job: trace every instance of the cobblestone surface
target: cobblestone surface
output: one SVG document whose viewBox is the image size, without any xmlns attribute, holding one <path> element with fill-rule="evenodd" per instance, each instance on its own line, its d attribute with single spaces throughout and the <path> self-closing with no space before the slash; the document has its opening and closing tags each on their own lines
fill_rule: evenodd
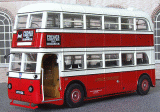
<svg viewBox="0 0 160 112">
<path fill-rule="evenodd" d="M 0 72 L 1 78 L 0 79 L 0 83 L 6 83 L 8 79 L 6 75 L 7 71 L 8 73 L 8 68 L 0 68 Z M 156 72 L 155 70 L 156 75 L 156 79 L 160 79 L 160 64 L 156 64 L 155 69 L 156 67 Z"/>
</svg>

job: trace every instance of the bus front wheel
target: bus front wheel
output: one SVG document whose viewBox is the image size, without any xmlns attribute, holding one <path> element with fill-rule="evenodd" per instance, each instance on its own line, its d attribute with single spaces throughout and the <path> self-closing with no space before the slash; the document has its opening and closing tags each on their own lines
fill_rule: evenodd
<svg viewBox="0 0 160 112">
<path fill-rule="evenodd" d="M 66 91 L 66 97 L 65 95 L 66 103 L 69 107 L 78 107 L 82 105 L 84 98 L 84 92 L 82 86 L 78 84 L 74 84 L 70 85 Z"/>
<path fill-rule="evenodd" d="M 145 75 L 141 77 L 138 82 L 137 89 L 137 93 L 140 95 L 145 95 L 149 92 L 150 88 L 150 80 L 148 76 Z"/>
</svg>

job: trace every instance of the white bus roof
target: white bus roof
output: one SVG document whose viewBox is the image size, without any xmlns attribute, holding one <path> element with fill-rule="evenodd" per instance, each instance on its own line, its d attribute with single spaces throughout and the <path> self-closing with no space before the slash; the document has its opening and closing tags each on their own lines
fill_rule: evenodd
<svg viewBox="0 0 160 112">
<path fill-rule="evenodd" d="M 98 14 L 115 15 L 126 16 L 139 17 L 143 17 L 147 18 L 150 16 L 144 12 L 139 10 L 134 10 L 134 8 L 131 12 L 131 10 L 124 9 L 112 8 L 102 7 L 104 8 L 98 7 L 87 6 L 81 5 L 74 5 L 68 4 L 52 3 L 40 3 L 36 4 L 32 4 L 24 7 L 19 10 L 18 13 L 36 12 L 39 11 L 50 11 L 67 12 L 83 13 Z"/>
<path fill-rule="evenodd" d="M 45 11 L 62 12 L 71 12 L 75 13 L 92 14 L 98 14 L 107 15 L 118 16 L 135 17 L 142 17 L 148 19 L 149 22 L 152 23 L 150 16 L 146 13 L 142 11 L 135 9 L 131 8 L 125 9 L 114 8 L 104 7 L 97 7 L 81 5 L 66 4 L 54 3 L 40 3 L 36 4 L 32 4 L 24 7 L 19 10 L 18 13 L 25 13 L 34 12 Z M 153 25 L 151 24 L 150 25 L 153 29 Z"/>
</svg>

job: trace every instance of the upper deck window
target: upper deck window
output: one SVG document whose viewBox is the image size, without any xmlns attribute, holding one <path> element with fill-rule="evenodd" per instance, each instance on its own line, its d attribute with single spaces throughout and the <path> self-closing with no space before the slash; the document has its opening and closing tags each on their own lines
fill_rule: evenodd
<svg viewBox="0 0 160 112">
<path fill-rule="evenodd" d="M 100 16 L 95 16 L 87 15 L 86 18 L 86 23 L 87 29 L 93 29 L 91 30 L 96 29 L 94 30 L 102 29 L 102 17 Z"/>
<path fill-rule="evenodd" d="M 18 26 L 16 27 L 21 28 L 26 28 L 27 19 L 28 15 L 22 15 L 18 16 Z"/>
<path fill-rule="evenodd" d="M 118 17 L 104 17 L 104 22 L 106 31 L 107 30 L 118 30 L 119 28 Z"/>
<path fill-rule="evenodd" d="M 56 13 L 48 13 L 47 21 L 46 28 L 60 28 L 60 14 Z"/>
<path fill-rule="evenodd" d="M 30 28 L 41 28 L 42 22 L 42 14 L 31 14 L 30 23 Z"/>
<path fill-rule="evenodd" d="M 134 30 L 133 18 L 123 18 L 122 16 L 121 21 L 121 29 L 124 30 Z"/>
<path fill-rule="evenodd" d="M 136 30 L 148 30 L 148 25 L 146 20 L 144 19 L 138 19 L 137 17 L 136 22 Z"/>
<path fill-rule="evenodd" d="M 68 28 L 81 29 L 83 28 L 83 16 L 82 15 L 78 15 L 74 14 L 76 15 L 70 14 L 64 14 L 63 16 L 64 28 Z"/>
</svg>

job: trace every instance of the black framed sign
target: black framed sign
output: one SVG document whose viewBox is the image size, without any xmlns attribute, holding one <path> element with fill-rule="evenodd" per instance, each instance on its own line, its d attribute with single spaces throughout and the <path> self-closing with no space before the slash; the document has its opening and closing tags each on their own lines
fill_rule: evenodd
<svg viewBox="0 0 160 112">
<path fill-rule="evenodd" d="M 23 41 L 32 41 L 33 40 L 33 36 L 34 32 L 32 31 L 23 31 Z"/>
<path fill-rule="evenodd" d="M 61 39 L 60 35 L 46 35 L 46 45 L 61 45 Z"/>
</svg>

